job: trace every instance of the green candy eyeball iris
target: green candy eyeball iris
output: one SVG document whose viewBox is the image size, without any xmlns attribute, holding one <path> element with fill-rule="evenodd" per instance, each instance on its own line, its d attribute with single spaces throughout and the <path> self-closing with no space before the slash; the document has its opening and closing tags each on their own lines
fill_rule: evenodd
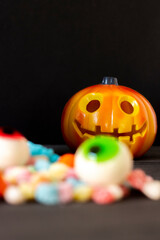
<svg viewBox="0 0 160 240">
<path fill-rule="evenodd" d="M 82 144 L 81 147 L 80 147 L 83 153 L 85 158 L 89 160 L 93 160 L 99 163 L 111 160 L 114 157 L 118 154 L 119 150 L 119 146 L 118 142 L 115 138 L 111 137 L 102 136 L 98 136 L 95 138 L 90 139 Z"/>
</svg>

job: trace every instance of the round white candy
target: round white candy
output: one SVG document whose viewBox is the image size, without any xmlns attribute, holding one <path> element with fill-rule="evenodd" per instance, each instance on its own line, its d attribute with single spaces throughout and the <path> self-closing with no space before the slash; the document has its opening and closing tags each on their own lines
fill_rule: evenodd
<svg viewBox="0 0 160 240">
<path fill-rule="evenodd" d="M 89 184 L 96 186 L 107 186 L 113 184 L 120 184 L 125 181 L 133 166 L 133 158 L 131 153 L 128 147 L 123 143 L 118 141 L 112 137 L 98 136 L 93 139 L 89 139 L 80 145 L 75 154 L 75 170 L 80 179 L 84 181 Z"/>
<path fill-rule="evenodd" d="M 17 186 L 9 186 L 6 190 L 4 194 L 4 198 L 7 203 L 15 205 L 21 204 L 25 202 L 25 198 L 20 190 Z"/>
<path fill-rule="evenodd" d="M 0 170 L 3 170 L 8 167 L 16 165 L 23 165 L 28 161 L 29 157 L 29 148 L 27 144 L 27 140 L 23 137 L 19 138 L 21 139 L 16 139 L 0 137 Z"/>
</svg>

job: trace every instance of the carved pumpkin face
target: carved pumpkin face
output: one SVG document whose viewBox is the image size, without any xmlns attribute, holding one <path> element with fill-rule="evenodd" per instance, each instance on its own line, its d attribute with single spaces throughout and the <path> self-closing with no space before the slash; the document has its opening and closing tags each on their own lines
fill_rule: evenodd
<svg viewBox="0 0 160 240">
<path fill-rule="evenodd" d="M 154 140 L 157 129 L 156 116 L 151 104 L 139 93 L 129 88 L 113 84 L 113 80 L 111 77 L 111 83 L 95 85 L 84 89 L 74 95 L 65 106 L 62 116 L 62 131 L 67 144 L 72 148 L 77 148 L 81 142 L 96 135 L 102 134 L 103 135 L 110 135 L 118 138 L 129 146 L 134 156 L 141 156 L 151 146 Z"/>
</svg>

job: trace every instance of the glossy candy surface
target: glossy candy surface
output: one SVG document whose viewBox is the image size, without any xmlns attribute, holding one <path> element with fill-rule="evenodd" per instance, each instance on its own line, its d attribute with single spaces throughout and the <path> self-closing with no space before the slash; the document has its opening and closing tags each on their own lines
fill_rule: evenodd
<svg viewBox="0 0 160 240">
<path fill-rule="evenodd" d="M 93 186 L 106 186 L 114 184 L 119 184 L 123 183 L 132 169 L 133 165 L 133 158 L 127 146 L 123 143 L 112 137 L 110 137 L 99 135 L 82 143 L 78 149 L 75 154 L 75 170 L 80 179 L 89 184 Z"/>
<path fill-rule="evenodd" d="M 151 105 L 143 95 L 127 87 L 117 85 L 114 78 L 110 77 L 107 82 L 103 80 L 103 84 L 96 85 L 85 88 L 74 95 L 67 103 L 63 111 L 61 125 L 64 138 L 66 142 L 71 148 L 75 149 L 85 140 L 99 134 L 106 135 L 110 135 L 118 138 L 127 144 L 135 157 L 139 156 L 148 150 L 154 141 L 157 129 L 157 124 L 156 115 Z"/>
</svg>

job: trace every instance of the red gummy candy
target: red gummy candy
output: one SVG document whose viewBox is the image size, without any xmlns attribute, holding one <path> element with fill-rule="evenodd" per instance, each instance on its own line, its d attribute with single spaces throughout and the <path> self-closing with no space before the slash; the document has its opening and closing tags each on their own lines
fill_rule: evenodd
<svg viewBox="0 0 160 240">
<path fill-rule="evenodd" d="M 139 169 L 136 169 L 135 171 L 134 169 L 128 177 L 128 181 L 132 187 L 133 187 L 140 190 L 142 189 L 148 178 L 143 170 Z"/>
<path fill-rule="evenodd" d="M 106 189 L 108 188 L 97 188 L 99 189 L 95 189 L 92 196 L 92 199 L 95 203 L 100 204 L 108 204 L 114 202 L 114 198 L 112 194 Z"/>
<path fill-rule="evenodd" d="M 1 174 L 0 172 L 0 196 L 4 196 L 3 195 L 7 186 L 3 179 L 2 175 Z"/>
</svg>

